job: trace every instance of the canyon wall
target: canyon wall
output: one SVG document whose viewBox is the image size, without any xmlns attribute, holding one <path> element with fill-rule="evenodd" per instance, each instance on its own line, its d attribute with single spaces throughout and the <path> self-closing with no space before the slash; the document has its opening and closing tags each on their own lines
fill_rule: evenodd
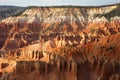
<svg viewBox="0 0 120 80">
<path fill-rule="evenodd" d="M 113 6 L 93 7 L 32 7 L 28 7 L 25 11 L 18 15 L 11 16 L 5 19 L 0 22 L 0 76 L 0 80 L 120 80 L 120 61 L 119 63 L 120 57 L 119 51 L 120 46 L 119 42 L 120 38 L 120 20 L 119 13 L 120 9 L 119 5 L 111 5 Z"/>
</svg>

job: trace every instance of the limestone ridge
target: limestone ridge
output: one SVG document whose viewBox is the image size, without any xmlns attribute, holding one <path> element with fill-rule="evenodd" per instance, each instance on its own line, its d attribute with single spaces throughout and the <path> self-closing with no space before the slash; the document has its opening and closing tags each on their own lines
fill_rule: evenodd
<svg viewBox="0 0 120 80">
<path fill-rule="evenodd" d="M 2 20 L 2 22 L 11 23 L 22 22 L 26 23 L 39 22 L 46 22 L 51 23 L 55 22 L 59 21 L 57 22 L 67 21 L 71 22 L 80 21 L 86 22 L 87 21 L 94 21 L 92 20 L 99 21 L 99 20 L 102 21 L 100 20 L 104 21 L 104 19 L 99 19 L 101 18 L 97 19 L 96 17 L 98 17 L 94 15 L 97 15 L 106 14 L 112 11 L 113 11 L 119 7 L 119 5 L 112 5 L 114 6 L 99 7 L 93 8 L 95 7 L 91 8 L 80 8 L 82 7 L 78 8 L 80 7 L 76 8 L 78 7 L 71 8 L 73 7 L 68 8 L 70 7 L 66 8 L 67 7 L 63 8 L 65 7 L 60 8 L 58 7 L 59 8 L 52 7 L 54 8 L 50 7 L 34 7 L 28 8 L 21 14 L 17 16 L 6 18 L 8 19 Z M 111 16 L 113 17 L 117 16 L 116 14 L 115 16 Z M 98 20 L 95 20 L 96 19 Z"/>
</svg>

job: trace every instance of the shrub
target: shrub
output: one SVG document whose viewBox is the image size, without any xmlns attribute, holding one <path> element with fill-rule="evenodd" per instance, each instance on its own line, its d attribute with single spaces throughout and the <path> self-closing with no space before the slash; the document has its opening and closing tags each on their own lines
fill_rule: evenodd
<svg viewBox="0 0 120 80">
<path fill-rule="evenodd" d="M 107 51 L 114 50 L 115 47 L 114 46 L 110 46 L 105 50 Z"/>
</svg>

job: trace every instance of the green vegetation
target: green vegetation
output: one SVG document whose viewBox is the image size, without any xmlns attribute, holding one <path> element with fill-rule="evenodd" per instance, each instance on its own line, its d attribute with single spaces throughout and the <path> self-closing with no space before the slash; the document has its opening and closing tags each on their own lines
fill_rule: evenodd
<svg viewBox="0 0 120 80">
<path fill-rule="evenodd" d="M 108 13 L 104 14 L 96 14 L 93 16 L 97 17 L 101 17 L 103 16 L 106 17 L 109 21 L 111 17 L 120 16 L 120 3 L 117 8 L 113 10 Z"/>
<path fill-rule="evenodd" d="M 97 8 L 110 6 L 115 5 L 120 5 L 119 3 L 117 4 L 106 5 L 96 6 L 79 6 L 73 5 L 69 5 L 65 6 L 67 5 L 54 6 L 38 6 L 40 7 L 53 8 Z M 37 7 L 35 6 L 33 6 L 33 7 Z M 31 7 L 32 7 L 32 6 L 31 6 Z"/>
<path fill-rule="evenodd" d="M 54 28 L 54 24 L 52 24 L 52 25 L 45 29 L 44 32 L 46 32 L 53 29 Z"/>
<path fill-rule="evenodd" d="M 59 26 L 61 26 L 61 28 L 64 24 L 64 22 L 60 22 Z"/>
<path fill-rule="evenodd" d="M 64 22 L 60 22 L 59 27 L 59 28 L 61 32 L 64 25 Z"/>
<path fill-rule="evenodd" d="M 107 48 L 106 49 L 107 52 L 111 50 L 114 50 L 116 48 L 112 45 Z"/>
<path fill-rule="evenodd" d="M 90 32 L 93 33 L 97 30 L 94 29 L 90 29 Z"/>
<path fill-rule="evenodd" d="M 18 13 L 13 14 L 12 16 L 19 16 L 20 15 L 28 9 L 36 8 L 40 8 L 37 6 L 30 6 L 26 7 L 21 11 Z"/>
<path fill-rule="evenodd" d="M 25 8 L 23 7 L 11 6 L 0 6 L 0 20 L 1 20 L 8 17 L 18 13 L 20 12 Z"/>
</svg>

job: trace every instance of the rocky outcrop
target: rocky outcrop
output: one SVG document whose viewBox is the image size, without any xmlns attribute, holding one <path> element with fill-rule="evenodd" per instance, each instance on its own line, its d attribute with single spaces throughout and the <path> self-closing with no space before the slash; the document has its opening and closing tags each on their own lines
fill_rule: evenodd
<svg viewBox="0 0 120 80">
<path fill-rule="evenodd" d="M 19 15 L 17 16 L 12 16 L 5 19 L 0 23 L 1 30 L 0 39 L 1 37 L 0 44 L 0 48 L 2 48 L 2 50 L 8 50 L 22 48 L 29 45 L 33 44 L 37 42 L 41 44 L 44 43 L 45 49 L 49 49 L 53 48 L 60 47 L 67 45 L 73 46 L 87 43 L 97 41 L 101 38 L 107 35 L 109 35 L 117 33 L 120 31 L 119 28 L 120 22 L 119 18 L 110 17 L 112 19 L 110 20 L 103 16 L 100 18 L 94 15 L 101 14 L 106 13 L 106 14 L 112 11 L 117 10 L 119 11 L 119 5 L 111 5 L 113 6 L 95 7 L 88 8 L 76 7 L 71 8 L 67 7 L 34 7 L 26 8 L 26 10 Z M 115 15 L 117 16 L 119 17 L 119 15 Z"/>
<path fill-rule="evenodd" d="M 97 7 L 90 7 L 92 8 L 88 7 L 86 8 L 82 7 L 84 8 L 80 7 L 81 8 L 77 7 L 72 7 L 74 8 L 68 7 L 32 7 L 25 10 L 25 12 L 24 12 L 20 15 L 16 17 L 17 16 L 13 17 L 10 17 L 4 20 L 2 20 L 2 22 L 9 23 L 14 23 L 18 22 L 22 23 L 25 22 L 29 23 L 38 22 L 36 23 L 43 22 L 50 22 L 48 23 L 55 22 L 59 22 L 66 21 L 70 22 L 81 21 L 85 22 L 86 21 L 93 21 L 91 20 L 95 19 L 94 15 L 101 14 L 105 14 L 110 12 L 111 11 L 116 10 L 114 9 L 118 8 L 118 5 L 113 5 L 113 6 Z"/>
<path fill-rule="evenodd" d="M 36 50 L 31 51 L 31 56 L 33 59 L 34 60 L 38 60 L 38 61 L 32 61 L 32 59 L 28 61 L 23 61 L 26 59 L 27 55 L 28 54 L 23 55 L 25 56 L 25 59 L 21 61 L 17 61 L 16 64 L 15 71 L 10 74 L 15 76 L 8 76 L 6 77 L 10 80 L 14 79 L 23 80 L 27 80 L 36 76 L 37 78 L 37 79 L 34 80 L 38 80 L 38 78 L 41 80 L 46 80 L 49 78 L 51 79 L 49 80 L 54 80 L 58 79 L 63 80 L 61 79 L 70 80 L 89 80 L 87 79 L 94 80 L 110 80 L 114 79 L 116 80 L 120 78 L 119 71 L 120 73 L 119 53 L 116 52 L 119 52 L 119 46 L 118 47 L 119 36 L 120 34 L 113 34 L 115 35 L 108 36 L 103 38 L 96 42 L 92 43 L 86 44 L 80 47 L 65 47 L 60 50 L 60 53 L 59 51 L 49 52 L 45 52 L 45 54 L 41 54 L 44 56 L 39 60 L 38 59 L 38 55 L 40 56 L 41 52 L 42 51 Z M 41 62 L 42 58 L 46 57 L 48 56 L 49 61 L 42 61 Z M 22 78 L 21 79 L 20 75 L 24 74 Z M 105 50 L 100 50 L 99 47 L 102 49 L 104 49 Z M 11 66 L 9 65 L 4 68 Z M 113 56 L 111 58 L 111 55 L 115 55 Z M 114 41 L 114 45 L 112 45 L 110 44 L 113 44 Z M 111 45 L 113 47 L 109 47 Z M 117 50 L 114 49 L 118 48 Z M 115 50 L 114 52 L 111 51 Z M 22 55 L 23 54 L 19 55 L 22 56 Z M 116 44 L 116 47 L 114 47 L 115 46 Z M 40 54 L 38 54 L 39 52 Z M 17 59 L 19 59 L 18 57 Z M 103 39 L 105 40 L 102 40 Z M 94 47 L 95 46 L 97 47 Z M 116 55 L 118 56 L 115 56 Z M 27 75 L 29 76 L 26 76 Z M 31 75 L 33 76 L 30 76 Z M 44 77 L 45 76 L 47 77 Z"/>
<path fill-rule="evenodd" d="M 1 31 L 0 38 L 0 68 L 1 66 L 0 73 L 1 79 L 12 80 L 68 80 L 120 80 L 120 53 L 119 55 L 120 49 L 119 37 L 120 35 L 120 22 L 119 15 L 115 15 L 119 17 L 110 16 L 110 20 L 106 16 L 99 17 L 95 15 L 107 14 L 113 12 L 117 10 L 119 11 L 119 5 L 114 6 L 98 7 L 94 8 L 94 7 L 90 8 L 72 7 L 73 8 L 65 7 L 34 7 L 26 9 L 23 13 L 18 16 L 10 17 L 1 21 L 0 26 L 0 33 Z"/>
<path fill-rule="evenodd" d="M 120 74 L 119 76 L 120 69 L 119 71 L 120 65 L 118 61 L 116 61 L 110 60 L 106 58 L 105 60 L 104 56 L 96 57 L 98 56 L 87 56 L 90 58 L 85 60 L 84 59 L 79 61 L 77 60 L 78 58 L 71 59 L 67 59 L 61 56 L 57 57 L 59 58 L 55 58 L 55 57 L 49 62 L 48 63 L 40 61 L 17 61 L 16 67 L 14 72 L 12 73 L 14 76 L 8 78 L 11 80 L 15 78 L 19 80 L 22 79 L 26 79 L 26 80 L 32 77 L 38 76 L 40 77 L 34 80 L 38 80 L 40 79 L 44 80 L 48 80 L 46 79 L 50 78 L 50 80 L 63 79 L 68 80 L 89 80 L 87 79 L 94 80 L 110 80 L 114 78 L 119 80 Z M 32 76 L 25 77 L 26 75 L 30 75 L 32 74 L 36 74 Z M 22 74 L 24 74 L 22 78 L 19 77 L 21 76 L 18 76 Z M 79 57 L 82 58 L 83 58 L 83 56 Z M 71 75 L 71 79 L 69 78 Z M 16 76 L 17 74 L 17 77 L 13 77 Z M 52 77 L 49 77 L 50 75 Z M 45 76 L 47 77 L 42 77 Z M 67 76 L 66 74 L 67 72 Z M 56 78 L 55 76 L 56 74 Z"/>
<path fill-rule="evenodd" d="M 43 76 L 41 75 L 46 75 L 46 77 L 50 77 L 48 76 L 51 75 L 50 80 L 52 80 L 51 77 L 52 78 L 53 76 L 54 78 L 54 74 L 52 74 L 52 76 L 51 74 L 54 70 L 56 74 L 56 76 L 53 80 L 56 80 L 56 79 L 61 77 L 62 76 L 64 75 L 62 74 L 69 73 L 67 74 L 72 74 L 71 77 L 71 79 L 69 80 L 77 80 L 77 63 L 74 61 L 70 61 L 72 62 L 67 65 L 66 63 L 65 65 L 66 61 L 59 59 L 55 58 L 57 59 L 49 62 L 51 63 L 46 63 L 39 61 L 18 61 L 16 66 L 15 73 L 15 74 L 19 75 L 17 74 L 23 74 L 28 73 L 26 74 L 34 73 L 36 73 L 34 74 L 41 76 L 39 75 Z M 64 77 L 61 78 L 65 79 L 69 79 L 70 78 Z M 44 78 L 43 78 L 43 80 L 48 80 Z M 67 68 L 71 67 L 70 68 L 70 69 Z"/>
<path fill-rule="evenodd" d="M 0 28 L 1 32 L 1 34 L 0 35 L 1 37 L 0 42 L 1 40 L 1 45 L 2 49 L 11 50 L 24 47 L 25 46 L 29 44 L 30 43 L 37 41 L 39 38 L 39 36 L 40 24 L 33 24 L 35 23 L 31 24 L 18 24 L 20 23 L 14 24 L 8 24 L 2 23 L 0 26 L 1 30 Z M 34 26 L 34 30 L 33 28 Z"/>
<path fill-rule="evenodd" d="M 18 24 L 20 23 L 14 24 L 1 24 L 1 32 L 4 31 L 3 33 L 1 35 L 1 48 L 7 50 L 11 50 L 26 47 L 24 46 L 33 45 L 37 43 L 42 45 L 38 46 L 42 48 L 43 47 L 43 45 L 45 50 L 60 47 L 67 45 L 74 46 L 82 44 L 90 43 L 91 42 L 98 41 L 99 39 L 104 37 L 108 35 L 115 34 L 120 32 L 119 28 L 120 22 L 120 20 L 113 20 L 115 21 L 105 22 L 92 22 L 87 24 L 87 28 L 83 28 L 82 27 L 86 25 L 84 23 L 81 27 L 82 28 L 81 30 L 77 30 L 80 29 L 80 26 L 78 29 L 73 26 L 70 27 L 73 29 L 69 30 L 70 29 L 69 25 L 68 25 L 67 26 L 65 22 L 64 24 L 63 22 L 62 28 L 55 24 L 58 24 L 56 23 L 53 24 L 56 25 L 54 28 L 51 28 L 51 26 L 47 26 L 47 22 L 46 25 L 42 24 L 35 23 L 29 24 Z M 43 27 L 45 27 L 44 29 L 43 31 Z M 71 23 L 66 23 L 68 24 L 69 24 Z M 76 23 L 75 23 L 76 25 L 78 24 Z M 42 44 L 43 42 L 44 44 L 44 45 Z M 9 26 L 11 27 L 6 27 Z M 49 25 L 51 25 L 50 23 Z M 7 30 L 5 31 L 3 30 Z M 57 31 L 58 30 L 60 31 Z"/>
</svg>

